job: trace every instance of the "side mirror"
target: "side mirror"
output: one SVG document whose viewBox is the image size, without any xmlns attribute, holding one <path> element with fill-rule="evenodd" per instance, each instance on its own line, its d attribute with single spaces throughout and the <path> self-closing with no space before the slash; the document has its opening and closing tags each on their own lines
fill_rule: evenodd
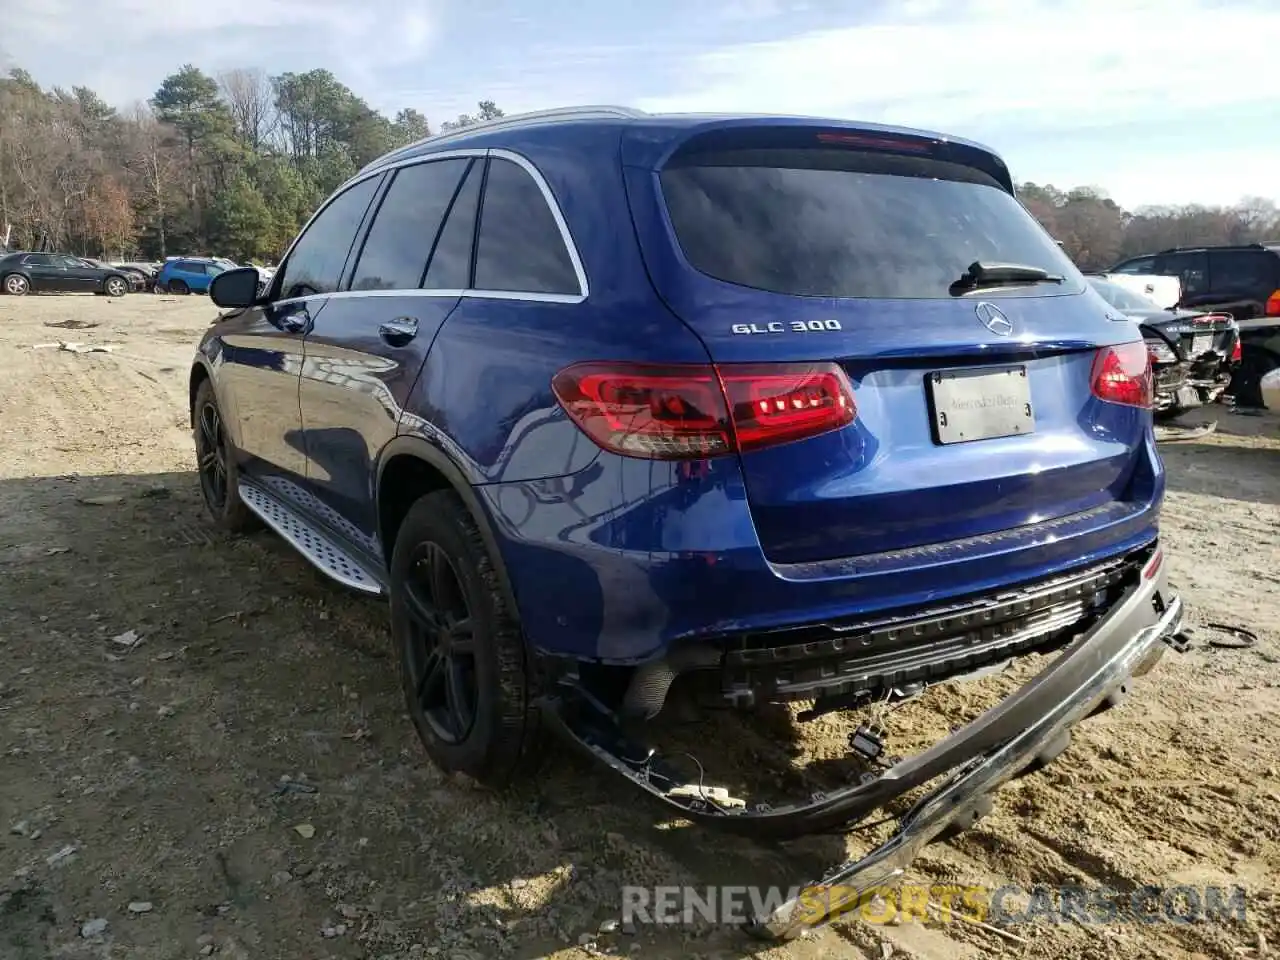
<svg viewBox="0 0 1280 960">
<path fill-rule="evenodd" d="M 230 269 L 217 275 L 210 283 L 209 296 L 217 306 L 228 308 L 242 308 L 251 306 L 258 301 L 259 274 L 254 267 Z"/>
</svg>

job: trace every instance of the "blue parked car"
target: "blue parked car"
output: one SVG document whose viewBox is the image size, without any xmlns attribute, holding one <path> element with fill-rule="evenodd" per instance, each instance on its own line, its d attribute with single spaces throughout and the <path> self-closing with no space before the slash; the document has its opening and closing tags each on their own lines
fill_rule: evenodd
<svg viewBox="0 0 1280 960">
<path fill-rule="evenodd" d="M 177 258 L 166 260 L 154 281 L 154 292 L 164 292 L 180 295 L 194 293 L 207 293 L 213 278 L 228 270 L 228 263 L 205 258 Z"/>
<path fill-rule="evenodd" d="M 999 784 L 1062 750 L 1076 721 L 1115 703 L 1178 637 L 1182 603 L 1167 579 L 1157 528 L 1166 479 L 1153 437 L 1151 367 L 1137 328 L 1114 313 L 1016 199 L 1007 166 L 988 148 L 937 134 L 829 119 L 660 115 L 589 107 L 505 119 L 428 139 L 379 159 L 337 190 L 301 232 L 262 295 L 253 269 L 227 271 L 212 283 L 213 301 L 232 310 L 204 336 L 190 374 L 191 413 L 203 495 L 212 517 L 232 531 L 265 522 L 333 580 L 387 600 L 409 714 L 437 765 L 500 786 L 538 757 L 538 732 L 557 730 L 684 818 L 774 838 L 845 827 L 916 786 L 940 779 L 885 846 L 829 875 L 847 894 L 892 875 L 925 843 L 980 816 Z M 646 741 L 677 677 L 709 683 L 729 706 L 806 702 L 799 719 L 889 705 L 1033 652 L 1058 654 L 1031 683 L 917 756 L 894 758 L 892 722 L 872 717 L 849 737 L 861 774 L 790 803 L 743 797 Z M 815 913 L 794 900 L 758 920 L 762 932 L 789 937 L 841 905 L 834 898 Z"/>
</svg>

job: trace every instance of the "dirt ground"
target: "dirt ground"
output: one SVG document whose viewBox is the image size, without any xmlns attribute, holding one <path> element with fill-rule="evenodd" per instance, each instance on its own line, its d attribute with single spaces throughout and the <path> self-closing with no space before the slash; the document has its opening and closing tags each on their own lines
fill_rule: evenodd
<svg viewBox="0 0 1280 960">
<path fill-rule="evenodd" d="M 1247 921 L 1174 925 L 1047 923 L 994 932 L 964 923 L 836 924 L 794 944 L 766 949 L 728 928 L 609 930 L 625 884 L 697 884 L 767 878 L 784 886 L 811 878 L 857 840 L 825 839 L 772 849 L 669 823 L 610 774 L 556 748 L 537 783 L 498 797 L 439 774 L 426 763 L 402 710 L 383 605 L 342 592 L 268 532 L 232 539 L 205 523 L 193 472 L 185 380 L 195 340 L 216 314 L 207 299 L 135 295 L 116 302 L 92 297 L 0 297 L 0 791 L 0 958 L 123 958 L 572 958 L 608 953 L 654 957 L 835 957 L 1234 958 L 1263 956 L 1280 943 L 1275 885 L 1280 845 L 1280 419 L 1212 411 L 1216 435 L 1163 446 L 1171 480 L 1164 535 L 1175 581 L 1185 590 L 1198 645 L 1138 683 L 1128 704 L 1087 722 L 1057 763 L 1004 789 L 994 813 L 968 834 L 930 847 L 911 872 L 921 882 L 1107 885 L 1126 892 L 1147 884 L 1241 884 L 1249 892 Z M 706 737 L 724 762 L 760 765 L 754 720 L 715 718 Z M 800 727 L 779 763 L 841 755 L 847 727 L 830 720 Z M 1250 628 L 1259 640 L 1251 649 L 1217 648 L 1213 622 Z M 57 342 L 111 346 L 111 352 L 74 352 Z"/>
</svg>

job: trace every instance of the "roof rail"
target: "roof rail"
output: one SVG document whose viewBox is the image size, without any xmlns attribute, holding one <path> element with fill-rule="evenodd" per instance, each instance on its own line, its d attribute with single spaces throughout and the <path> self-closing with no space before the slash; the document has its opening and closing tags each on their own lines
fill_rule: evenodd
<svg viewBox="0 0 1280 960">
<path fill-rule="evenodd" d="M 362 169 L 362 173 L 376 168 L 391 160 L 401 157 L 422 147 L 447 142 L 469 136 L 478 132 L 517 128 L 553 120 L 632 119 L 639 119 L 649 115 L 638 109 L 621 106 L 603 105 L 588 105 L 553 108 L 480 121 L 466 126 L 431 135 L 400 148 L 369 163 Z"/>
</svg>

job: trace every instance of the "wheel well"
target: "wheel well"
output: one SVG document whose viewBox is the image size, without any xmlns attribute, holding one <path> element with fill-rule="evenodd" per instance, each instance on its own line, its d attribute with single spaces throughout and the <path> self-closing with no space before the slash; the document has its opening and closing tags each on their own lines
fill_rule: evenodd
<svg viewBox="0 0 1280 960">
<path fill-rule="evenodd" d="M 439 490 L 452 488 L 452 484 L 443 473 L 425 461 L 410 454 L 399 454 L 388 461 L 380 476 L 377 499 L 379 533 L 386 561 L 389 565 L 398 531 L 410 508 L 423 495 Z"/>
<path fill-rule="evenodd" d="M 197 393 L 204 382 L 210 378 L 208 372 L 202 364 L 196 363 L 192 369 L 189 381 L 189 411 L 192 429 L 195 429 L 195 404 Z"/>
</svg>

